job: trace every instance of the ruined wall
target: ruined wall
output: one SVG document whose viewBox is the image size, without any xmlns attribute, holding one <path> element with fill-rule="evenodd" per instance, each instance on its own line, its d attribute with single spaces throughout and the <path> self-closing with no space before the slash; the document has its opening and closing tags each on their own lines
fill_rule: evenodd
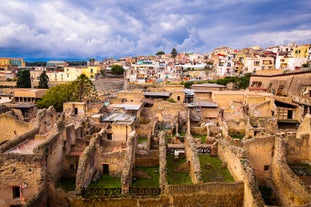
<svg viewBox="0 0 311 207">
<path fill-rule="evenodd" d="M 90 141 L 89 145 L 83 152 L 80 156 L 79 161 L 76 178 L 76 188 L 75 190 L 76 194 L 81 194 L 84 189 L 88 186 L 91 181 L 91 179 L 95 170 L 94 169 L 95 146 L 96 141 L 99 139 L 99 134 L 95 136 L 94 135 Z"/>
<path fill-rule="evenodd" d="M 144 151 L 144 153 L 136 153 L 136 157 L 135 164 L 137 166 L 159 166 L 159 150 L 151 150 L 149 151 Z"/>
<path fill-rule="evenodd" d="M 36 135 L 38 133 L 39 129 L 38 127 L 35 128 L 23 134 L 16 138 L 11 140 L 4 143 L 0 146 L 0 153 L 2 153 L 6 151 L 23 142 L 29 139 L 33 139 Z"/>
<path fill-rule="evenodd" d="M 34 151 L 35 153 L 42 152 L 46 153 L 48 155 L 47 158 L 47 171 L 51 177 L 52 178 L 51 182 L 58 182 L 62 174 L 63 167 L 62 164 L 64 153 L 63 154 L 64 141 L 66 138 L 63 127 L 60 131 L 58 128 L 54 128 L 47 136 L 45 142 L 35 148 Z"/>
<path fill-rule="evenodd" d="M 173 204 L 175 206 L 208 206 L 212 207 L 217 206 L 233 206 L 237 207 L 239 206 L 243 206 L 244 185 L 243 182 L 229 183 L 220 183 L 209 183 L 194 185 L 171 185 L 167 186 L 167 191 L 170 195 L 170 204 Z"/>
<path fill-rule="evenodd" d="M 103 173 L 103 164 L 108 164 L 109 166 L 109 175 L 114 176 L 120 177 L 122 173 L 122 170 L 124 166 L 125 158 L 125 150 L 120 149 L 120 150 L 112 152 L 101 153 L 103 152 L 97 147 L 96 148 L 96 152 L 94 160 L 95 160 L 94 163 L 95 170 L 99 171 L 99 172 Z"/>
<path fill-rule="evenodd" d="M 19 121 L 14 117 L 8 114 L 0 114 L 0 135 L 1 133 L 0 140 L 0 144 L 5 141 L 8 140 L 10 140 L 20 136 L 27 132 L 31 131 L 35 126 L 36 125 L 32 122 L 27 122 Z"/>
<path fill-rule="evenodd" d="M 51 106 L 47 109 L 45 109 L 39 110 L 39 111 L 37 115 L 38 124 L 39 128 L 39 133 L 42 134 L 49 132 L 53 127 L 54 129 L 57 119 L 57 114 L 55 108 Z"/>
<path fill-rule="evenodd" d="M 243 207 L 261 207 L 265 206 L 264 200 L 262 198 L 258 188 L 257 179 L 256 181 L 255 173 L 250 165 L 250 164 L 246 158 L 245 152 L 242 148 L 234 146 L 229 142 L 224 139 L 220 139 L 218 143 L 219 143 L 218 148 L 218 154 L 222 161 L 227 163 L 228 169 L 233 177 L 236 181 L 244 181 L 244 194 Z"/>
<path fill-rule="evenodd" d="M 132 131 L 130 135 L 129 139 L 127 143 L 127 147 L 125 151 L 125 156 L 124 165 L 122 171 L 121 180 L 122 190 L 122 194 L 128 194 L 129 192 L 129 188 L 131 185 L 132 180 L 132 176 L 133 166 L 135 162 L 135 153 L 137 144 L 136 141 L 136 132 L 134 131 Z"/>
<path fill-rule="evenodd" d="M 213 101 L 217 103 L 218 104 L 220 108 L 226 108 L 230 106 L 232 102 L 232 100 L 242 102 L 240 103 L 244 103 L 245 99 L 246 98 L 244 94 L 240 93 L 236 93 L 232 92 L 231 93 L 221 92 L 214 92 L 212 96 Z"/>
<path fill-rule="evenodd" d="M 45 185 L 45 176 L 44 155 L 32 155 L 10 154 L 0 154 L 0 187 L 0 206 L 6 206 L 13 205 L 24 204 L 31 200 L 42 191 L 44 191 Z M 19 198 L 13 199 L 12 186 L 20 187 L 20 193 L 21 193 Z"/>
<path fill-rule="evenodd" d="M 112 140 L 115 141 L 120 141 L 126 143 L 128 139 L 130 133 L 132 129 L 131 126 L 124 124 L 117 124 L 118 123 L 110 125 L 112 126 Z"/>
<path fill-rule="evenodd" d="M 297 130 L 296 134 L 292 133 L 287 135 L 285 138 L 288 145 L 287 150 L 287 162 L 289 163 L 293 163 L 298 162 L 307 161 L 311 162 L 311 139 L 310 135 L 311 129 L 311 115 L 307 114 Z"/>
<path fill-rule="evenodd" d="M 146 124 L 139 124 L 139 127 L 136 128 L 136 132 L 139 138 L 140 137 L 148 137 L 151 131 L 152 123 L 151 121 L 150 123 Z"/>
<path fill-rule="evenodd" d="M 186 135 L 185 140 L 185 145 L 184 143 L 185 149 L 186 158 L 190 163 L 190 170 L 189 168 L 190 173 L 189 173 L 193 184 L 203 183 L 201 168 L 197 150 L 195 144 L 194 138 L 190 135 Z"/>
<path fill-rule="evenodd" d="M 160 177 L 159 184 L 162 191 L 164 190 L 168 183 L 167 179 L 167 175 L 166 166 L 167 165 L 166 160 L 166 145 L 165 136 L 165 132 L 161 131 L 160 132 L 158 135 L 159 139 L 159 167 Z"/>
<path fill-rule="evenodd" d="M 266 136 L 268 137 L 256 138 L 255 138 L 244 140 L 243 144 L 243 148 L 244 148 L 246 152 L 247 158 L 250 162 L 252 167 L 253 168 L 256 175 L 259 180 L 259 182 L 264 181 L 262 180 L 271 178 L 271 168 L 272 160 L 274 145 L 274 137 L 272 136 Z"/>
<path fill-rule="evenodd" d="M 278 190 L 279 200 L 283 206 L 299 206 L 308 204 L 311 205 L 311 189 L 306 186 L 303 182 L 289 167 L 286 162 L 286 144 L 284 138 L 284 134 L 277 134 L 275 138 L 275 147 L 274 156 L 272 164 L 272 178 L 274 183 Z"/>
<path fill-rule="evenodd" d="M 162 123 L 163 126 L 167 128 L 174 127 L 175 127 L 175 123 L 176 123 L 179 112 L 184 111 L 186 111 L 186 108 L 181 104 L 177 103 L 173 103 L 166 101 L 162 101 L 160 102 L 155 102 L 153 107 L 151 108 L 150 113 L 151 116 L 150 120 L 155 119 Z"/>
</svg>

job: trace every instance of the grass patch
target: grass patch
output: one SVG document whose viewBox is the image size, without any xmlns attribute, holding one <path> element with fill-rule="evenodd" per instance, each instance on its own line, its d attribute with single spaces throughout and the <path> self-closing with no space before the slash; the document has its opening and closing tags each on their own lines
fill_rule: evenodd
<svg viewBox="0 0 311 207">
<path fill-rule="evenodd" d="M 146 137 L 139 137 L 138 140 L 138 144 L 142 144 L 146 142 L 147 142 L 148 138 Z"/>
<path fill-rule="evenodd" d="M 58 186 L 63 188 L 66 192 L 73 191 L 75 190 L 75 178 L 63 178 L 59 181 Z"/>
<path fill-rule="evenodd" d="M 187 164 L 186 161 L 185 157 L 181 157 L 177 160 L 174 160 L 174 155 L 172 154 L 167 154 L 167 176 L 168 184 L 192 184 L 189 174 L 189 169 L 186 171 L 181 171 L 177 169 L 179 169 L 186 164 Z"/>
<path fill-rule="evenodd" d="M 202 135 L 194 134 L 195 135 L 191 135 L 195 138 L 200 138 L 201 139 L 201 143 L 206 143 L 206 135 Z"/>
<path fill-rule="evenodd" d="M 238 134 L 231 134 L 229 135 L 233 138 L 239 139 L 243 139 L 244 135 Z"/>
<path fill-rule="evenodd" d="M 135 179 L 133 179 L 132 183 L 132 187 L 151 187 L 158 188 L 159 186 L 159 177 L 160 175 L 158 166 L 154 167 L 137 167 L 135 168 L 136 174 Z"/>
<path fill-rule="evenodd" d="M 202 177 L 204 182 L 234 182 L 234 180 L 229 171 L 227 168 L 227 167 L 222 166 L 223 163 L 222 162 L 218 157 L 212 157 L 207 154 L 199 154 L 199 158 L 201 167 Z"/>
<path fill-rule="evenodd" d="M 106 188 L 120 188 L 121 186 L 121 179 L 120 177 L 116 177 L 107 175 L 103 175 L 95 182 L 91 182 L 89 186 L 89 187 Z"/>
</svg>

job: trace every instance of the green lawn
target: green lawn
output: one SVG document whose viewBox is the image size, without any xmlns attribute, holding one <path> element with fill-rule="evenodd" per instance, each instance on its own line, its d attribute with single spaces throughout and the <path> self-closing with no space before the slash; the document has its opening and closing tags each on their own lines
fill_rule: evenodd
<svg viewBox="0 0 311 207">
<path fill-rule="evenodd" d="M 195 138 L 201 138 L 201 143 L 204 143 L 202 144 L 206 143 L 206 135 L 202 135 L 194 134 L 192 136 Z"/>
<path fill-rule="evenodd" d="M 138 144 L 142 144 L 146 142 L 147 142 L 148 138 L 146 137 L 139 137 L 138 140 Z"/>
<path fill-rule="evenodd" d="M 136 167 L 135 170 L 137 173 L 137 174 L 133 180 L 132 183 L 132 187 L 148 187 L 153 188 L 151 187 L 158 188 L 159 186 L 159 167 L 157 166 L 155 167 Z"/>
<path fill-rule="evenodd" d="M 66 192 L 70 191 L 74 191 L 75 189 L 75 178 L 63 178 L 59 181 L 58 186 L 63 188 Z"/>
<path fill-rule="evenodd" d="M 189 169 L 182 167 L 185 166 L 186 166 L 186 161 L 185 157 L 181 158 L 177 159 L 179 160 L 174 160 L 174 155 L 172 154 L 167 154 L 167 176 L 168 184 L 192 184 L 189 174 Z M 183 168 L 185 170 L 180 170 Z"/>
<path fill-rule="evenodd" d="M 230 173 L 226 167 L 222 167 L 222 161 L 217 157 L 212 157 L 207 154 L 199 154 L 199 158 L 201 167 L 202 177 L 204 182 L 234 182 L 234 180 Z"/>
<path fill-rule="evenodd" d="M 108 188 L 120 188 L 121 186 L 121 179 L 120 177 L 116 177 L 107 175 L 103 175 L 95 182 L 91 182 L 89 186 L 90 187 Z"/>
</svg>

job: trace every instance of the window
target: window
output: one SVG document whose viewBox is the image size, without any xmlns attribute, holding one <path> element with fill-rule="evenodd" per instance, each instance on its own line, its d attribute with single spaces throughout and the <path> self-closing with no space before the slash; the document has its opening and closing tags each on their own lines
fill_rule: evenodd
<svg viewBox="0 0 311 207">
<path fill-rule="evenodd" d="M 112 140 L 112 133 L 107 133 L 107 138 L 108 140 Z"/>
<path fill-rule="evenodd" d="M 180 96 L 177 96 L 177 100 L 180 101 Z"/>
<path fill-rule="evenodd" d="M 270 166 L 268 165 L 264 165 L 264 171 L 268 171 Z"/>
<path fill-rule="evenodd" d="M 20 187 L 18 186 L 13 186 L 12 189 L 13 199 L 20 198 Z"/>
</svg>

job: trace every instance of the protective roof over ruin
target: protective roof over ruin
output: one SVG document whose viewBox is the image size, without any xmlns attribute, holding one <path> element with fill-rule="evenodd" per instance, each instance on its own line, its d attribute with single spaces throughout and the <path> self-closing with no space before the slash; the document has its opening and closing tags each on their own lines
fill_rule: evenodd
<svg viewBox="0 0 311 207">
<path fill-rule="evenodd" d="M 119 113 L 115 113 L 111 114 L 107 117 L 103 118 L 103 122 L 123 122 L 132 123 L 135 119 L 136 117 L 125 112 L 121 112 Z"/>
<path fill-rule="evenodd" d="M 218 104 L 214 102 L 204 101 L 194 101 L 193 103 L 186 105 L 189 107 L 201 107 L 205 108 L 203 107 L 208 108 L 217 108 L 218 106 Z"/>
<path fill-rule="evenodd" d="M 27 140 L 23 142 L 7 151 L 6 152 L 6 153 L 10 153 L 27 154 L 34 154 L 33 152 L 34 148 L 38 146 L 44 142 L 46 140 Z"/>
<path fill-rule="evenodd" d="M 110 107 L 121 108 L 123 108 L 125 110 L 131 110 L 138 111 L 143 105 L 143 103 L 139 102 L 124 102 L 126 103 L 118 104 L 111 104 Z"/>
<path fill-rule="evenodd" d="M 146 96 L 161 97 L 168 97 L 172 94 L 169 92 L 145 92 L 144 95 Z"/>
</svg>

